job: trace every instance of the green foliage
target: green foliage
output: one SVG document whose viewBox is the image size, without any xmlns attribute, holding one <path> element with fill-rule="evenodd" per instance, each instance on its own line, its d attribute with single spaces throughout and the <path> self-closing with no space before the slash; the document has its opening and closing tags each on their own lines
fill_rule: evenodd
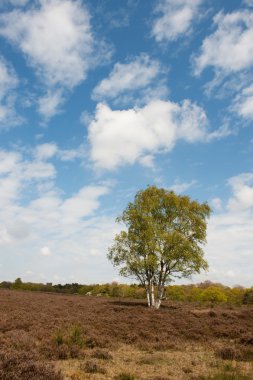
<svg viewBox="0 0 253 380">
<path fill-rule="evenodd" d="M 58 346 L 62 345 L 64 342 L 64 336 L 63 332 L 59 330 L 60 331 L 57 331 L 53 338 L 54 343 Z"/>
<path fill-rule="evenodd" d="M 243 304 L 253 304 L 253 288 L 247 290 L 246 291 L 243 297 Z"/>
<path fill-rule="evenodd" d="M 83 349 L 84 343 L 83 332 L 80 326 L 75 324 L 66 329 L 60 329 L 56 331 L 52 338 L 55 345 L 55 356 L 59 359 L 63 360 L 71 358 L 78 358 L 81 353 L 82 347 Z"/>
<path fill-rule="evenodd" d="M 12 283 L 8 281 L 4 281 L 0 283 L 0 288 L 5 289 L 11 289 L 12 285 Z"/>
<path fill-rule="evenodd" d="M 175 286 L 169 286 L 166 290 L 166 295 L 170 300 L 183 301 L 186 299 L 186 295 L 184 291 L 184 288 L 181 286 L 173 285 Z"/>
<path fill-rule="evenodd" d="M 215 286 L 210 286 L 201 293 L 200 297 L 201 301 L 215 303 L 220 303 L 225 302 L 227 301 L 227 297 L 225 293 L 219 288 Z"/>
<path fill-rule="evenodd" d="M 23 285 L 21 278 L 17 278 L 14 282 L 11 287 L 13 289 L 21 289 L 22 287 L 22 283 Z"/>
<path fill-rule="evenodd" d="M 145 287 L 151 292 L 150 286 L 157 285 L 161 296 L 161 290 L 166 283 L 170 282 L 172 277 L 188 277 L 195 273 L 199 273 L 201 269 L 207 269 L 207 262 L 204 260 L 202 246 L 205 242 L 206 236 L 206 219 L 210 213 L 210 208 L 206 203 L 201 204 L 196 201 L 192 201 L 189 197 L 177 195 L 164 189 L 159 189 L 154 186 L 151 186 L 146 189 L 137 193 L 133 203 L 129 203 L 127 207 L 122 214 L 117 220 L 124 223 L 127 227 L 127 231 L 121 231 L 115 238 L 113 246 L 109 250 L 108 257 L 112 262 L 114 266 L 119 267 L 121 275 L 128 277 L 134 277 Z"/>
<path fill-rule="evenodd" d="M 199 302 L 201 298 L 202 289 L 200 288 L 196 285 L 191 286 L 190 284 L 190 286 L 186 286 L 184 287 L 185 295 L 185 300 L 191 302 Z"/>
<path fill-rule="evenodd" d="M 83 337 L 83 333 L 81 327 L 78 325 L 73 325 L 70 329 L 68 334 L 69 336 L 69 340 L 70 344 L 74 344 L 80 346 L 78 347 L 82 347 L 84 344 Z"/>
<path fill-rule="evenodd" d="M 231 304 L 235 304 L 239 305 L 243 303 L 244 296 L 245 292 L 245 289 L 242 287 L 237 286 L 233 288 L 228 288 L 227 286 L 224 290 L 227 297 L 227 302 Z"/>
<path fill-rule="evenodd" d="M 253 304 L 253 288 L 246 289 L 242 287 L 238 286 L 232 288 L 216 283 L 206 281 L 206 282 L 194 285 L 170 285 L 166 287 L 166 297 L 171 300 L 175 301 L 200 302 L 207 302 L 216 303 L 225 302 L 232 305 Z M 78 284 L 78 294 L 83 295 L 90 293 L 94 296 L 104 296 L 122 298 L 128 298 L 144 299 L 146 296 L 146 292 L 145 287 L 135 284 L 130 285 L 114 283 L 87 285 Z M 45 284 L 39 283 L 24 282 L 20 279 L 17 284 L 6 281 L 0 282 L 0 288 L 4 289 L 8 289 L 32 291 L 37 291 L 70 293 L 74 293 L 76 288 L 76 283 L 72 289 L 72 284 L 61 285 L 61 289 L 58 285 L 53 285 L 49 283 Z"/>
</svg>

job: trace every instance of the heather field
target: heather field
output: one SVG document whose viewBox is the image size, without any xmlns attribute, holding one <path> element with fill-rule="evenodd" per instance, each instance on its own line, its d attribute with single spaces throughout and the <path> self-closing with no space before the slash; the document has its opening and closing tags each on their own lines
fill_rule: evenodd
<svg viewBox="0 0 253 380">
<path fill-rule="evenodd" d="M 183 379 L 245 380 L 253 379 L 253 306 L 217 306 L 211 307 L 195 304 L 165 301 L 160 310 L 151 310 L 146 307 L 145 301 L 140 300 L 53 294 L 6 290 L 0 290 L 0 380 L 64 380 L 101 379 L 130 380 L 139 379 L 156 380 Z"/>
</svg>

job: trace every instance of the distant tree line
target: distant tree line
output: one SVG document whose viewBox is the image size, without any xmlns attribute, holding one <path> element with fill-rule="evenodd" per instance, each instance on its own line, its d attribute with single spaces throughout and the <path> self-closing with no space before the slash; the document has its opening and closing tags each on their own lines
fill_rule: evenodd
<svg viewBox="0 0 253 380">
<path fill-rule="evenodd" d="M 218 283 L 213 283 L 209 281 L 198 284 L 184 285 L 174 285 L 166 286 L 164 294 L 164 298 L 174 301 L 188 302 L 215 304 L 225 303 L 238 305 L 243 304 L 253 304 L 253 287 L 249 288 L 245 288 L 240 286 L 229 287 Z M 123 298 L 146 299 L 146 291 L 144 287 L 136 284 L 126 285 L 128 284 L 119 284 L 115 282 L 104 284 L 97 284 L 85 285 L 76 283 L 68 284 L 58 284 L 54 285 L 50 283 L 45 284 L 41 283 L 24 282 L 18 277 L 14 282 L 4 281 L 0 283 L 0 288 L 5 289 L 47 292 L 69 294 L 76 294 L 90 296 L 99 296 Z"/>
</svg>

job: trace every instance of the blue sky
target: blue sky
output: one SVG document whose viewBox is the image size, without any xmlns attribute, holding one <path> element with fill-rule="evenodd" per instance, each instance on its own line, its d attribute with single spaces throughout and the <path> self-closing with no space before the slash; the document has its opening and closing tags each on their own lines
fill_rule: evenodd
<svg viewBox="0 0 253 380">
<path fill-rule="evenodd" d="M 115 223 L 115 217 L 119 215 L 138 190 L 152 184 L 186 194 L 200 201 L 208 201 L 213 210 L 208 226 L 208 241 L 205 250 L 210 267 L 209 273 L 193 277 L 194 283 L 208 279 L 231 285 L 240 284 L 251 287 L 253 268 L 253 63 L 253 1 L 151 0 L 1 0 L 0 13 L 0 280 L 13 280 L 20 276 L 24 281 L 93 283 L 120 280 L 106 257 L 108 247 L 121 227 Z"/>
</svg>

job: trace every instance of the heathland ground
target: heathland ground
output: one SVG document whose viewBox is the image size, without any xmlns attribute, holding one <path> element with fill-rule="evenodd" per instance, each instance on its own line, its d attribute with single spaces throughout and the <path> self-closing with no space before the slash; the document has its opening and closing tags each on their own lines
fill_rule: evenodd
<svg viewBox="0 0 253 380">
<path fill-rule="evenodd" d="M 84 379 L 153 380 L 216 379 L 245 380 L 253 379 L 253 306 L 238 306 L 224 305 L 214 306 L 172 301 L 165 301 L 159 310 L 148 310 L 145 300 L 124 299 L 55 294 L 8 290 L 0 290 L 0 380 L 80 380 Z"/>
</svg>

